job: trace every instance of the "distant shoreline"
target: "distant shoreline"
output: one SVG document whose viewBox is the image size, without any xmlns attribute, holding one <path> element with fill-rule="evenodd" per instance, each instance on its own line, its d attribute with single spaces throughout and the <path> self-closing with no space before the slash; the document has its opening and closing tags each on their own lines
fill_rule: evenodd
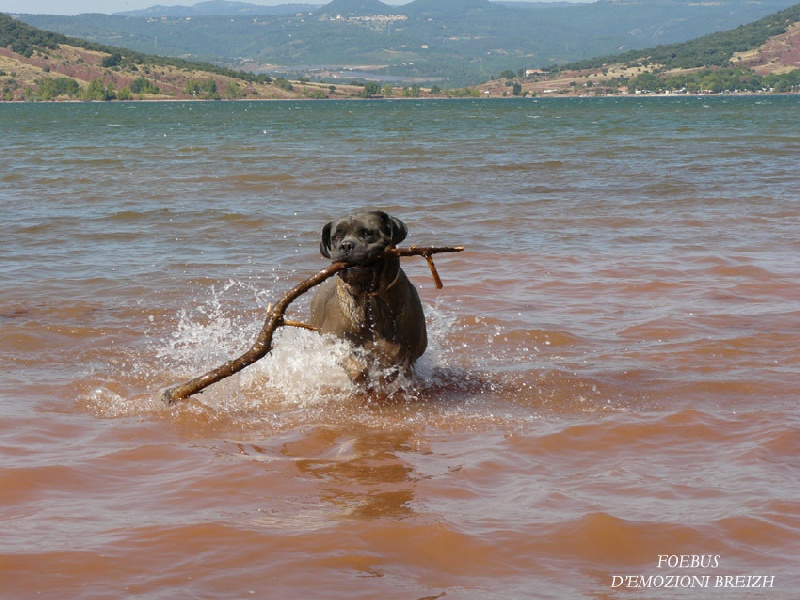
<svg viewBox="0 0 800 600">
<path fill-rule="evenodd" d="M 712 98 L 735 97 L 761 97 L 800 96 L 800 92 L 737 92 L 733 93 L 685 93 L 681 94 L 667 93 L 630 94 L 626 93 L 597 95 L 591 94 L 541 94 L 521 96 L 510 96 L 490 95 L 453 97 L 444 95 L 417 97 L 391 97 L 369 98 L 350 97 L 332 98 L 248 98 L 226 99 L 176 98 L 164 98 L 97 100 L 61 99 L 45 100 L 0 100 L 0 105 L 29 104 L 90 104 L 187 103 L 230 103 L 253 102 L 315 102 L 319 103 L 332 102 L 399 101 L 476 100 L 527 100 L 560 99 L 657 98 Z"/>
</svg>

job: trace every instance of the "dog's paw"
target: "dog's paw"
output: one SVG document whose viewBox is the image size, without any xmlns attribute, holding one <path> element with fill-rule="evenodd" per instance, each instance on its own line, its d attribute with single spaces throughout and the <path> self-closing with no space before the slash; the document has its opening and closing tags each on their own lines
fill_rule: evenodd
<svg viewBox="0 0 800 600">
<path fill-rule="evenodd" d="M 369 379 L 369 366 L 362 360 L 353 356 L 349 356 L 343 362 L 342 366 L 350 380 L 355 384 L 362 385 L 366 383 Z"/>
</svg>

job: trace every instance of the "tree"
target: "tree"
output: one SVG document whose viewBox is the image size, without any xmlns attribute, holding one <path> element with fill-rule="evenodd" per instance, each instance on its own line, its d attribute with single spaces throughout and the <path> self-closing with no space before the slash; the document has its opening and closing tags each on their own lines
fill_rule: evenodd
<svg viewBox="0 0 800 600">
<path fill-rule="evenodd" d="M 417 98 L 420 96 L 421 90 L 420 86 L 417 84 L 412 84 L 411 88 L 403 87 L 403 97 Z"/>
<path fill-rule="evenodd" d="M 375 81 L 369 81 L 364 84 L 364 89 L 360 96 L 367 98 L 373 96 L 380 95 L 381 90 L 379 82 Z"/>
<path fill-rule="evenodd" d="M 133 80 L 130 85 L 130 92 L 137 95 L 146 94 L 157 94 L 160 92 L 160 88 L 143 76 Z"/>
<path fill-rule="evenodd" d="M 113 87 L 106 87 L 103 78 L 98 78 L 91 81 L 89 85 L 82 95 L 82 98 L 87 101 L 108 101 L 113 99 Z"/>
<path fill-rule="evenodd" d="M 664 82 L 651 72 L 644 72 L 632 79 L 629 84 L 629 89 L 642 92 L 657 92 L 664 89 Z"/>
<path fill-rule="evenodd" d="M 213 79 L 209 79 L 204 82 L 202 86 L 202 90 L 206 98 L 219 98 L 217 91 L 217 82 Z"/>
<path fill-rule="evenodd" d="M 77 81 L 71 78 L 60 77 L 58 78 L 45 78 L 37 81 L 38 90 L 36 95 L 37 99 L 47 101 L 52 100 L 59 96 L 75 97 L 79 95 L 80 91 L 80 87 Z"/>
<path fill-rule="evenodd" d="M 274 84 L 278 87 L 287 91 L 293 91 L 293 87 L 291 83 L 287 79 L 282 77 L 279 77 L 274 80 Z"/>
<path fill-rule="evenodd" d="M 202 81 L 193 78 L 187 80 L 184 90 L 185 93 L 194 97 L 204 99 L 219 99 L 220 97 L 217 91 L 217 85 L 215 79 L 209 79 Z"/>
<path fill-rule="evenodd" d="M 240 85 L 235 81 L 231 80 L 227 82 L 225 89 L 225 97 L 229 99 L 236 99 L 244 97 L 245 94 Z"/>
<path fill-rule="evenodd" d="M 120 53 L 115 52 L 110 55 L 104 58 L 101 63 L 101 66 L 107 68 L 115 67 L 120 65 L 122 61 L 122 57 Z"/>
</svg>

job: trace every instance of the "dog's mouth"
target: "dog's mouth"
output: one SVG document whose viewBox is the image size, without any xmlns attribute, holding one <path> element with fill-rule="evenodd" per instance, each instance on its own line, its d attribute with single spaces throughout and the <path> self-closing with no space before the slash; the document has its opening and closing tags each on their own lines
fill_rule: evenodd
<svg viewBox="0 0 800 600">
<path fill-rule="evenodd" d="M 374 275 L 374 265 L 354 265 L 344 269 L 339 273 L 339 277 L 347 283 L 352 285 L 354 284 L 365 285 L 371 283 Z"/>
</svg>

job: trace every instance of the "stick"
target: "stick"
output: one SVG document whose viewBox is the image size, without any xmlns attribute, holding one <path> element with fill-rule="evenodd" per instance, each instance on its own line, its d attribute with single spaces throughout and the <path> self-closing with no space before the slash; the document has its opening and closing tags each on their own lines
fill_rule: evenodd
<svg viewBox="0 0 800 600">
<path fill-rule="evenodd" d="M 432 257 L 432 253 L 451 252 L 463 252 L 464 246 L 456 247 L 427 247 L 419 248 L 414 245 L 409 248 L 387 248 L 384 253 L 392 253 L 401 256 L 409 256 L 420 255 L 425 258 L 431 271 L 434 282 L 437 289 L 442 289 L 443 285 L 435 266 Z"/>
<path fill-rule="evenodd" d="M 250 349 L 238 358 L 227 362 L 203 375 L 167 389 L 162 393 L 162 399 L 165 404 L 169 405 L 200 392 L 212 384 L 236 373 L 267 355 L 272 349 L 273 334 L 276 328 L 285 325 L 304 326 L 295 322 L 285 320 L 284 315 L 290 304 L 301 295 L 349 266 L 348 262 L 335 262 L 291 289 L 273 306 L 268 307 L 264 325 Z M 430 257 L 435 252 L 462 252 L 464 247 L 455 248 L 449 247 L 438 248 L 434 247 L 420 248 L 412 247 L 405 249 L 389 248 L 385 251 L 400 256 L 411 256 L 418 255 L 426 257 L 430 266 L 438 288 L 441 288 L 441 282 Z"/>
<path fill-rule="evenodd" d="M 168 405 L 201 391 L 213 383 L 230 376 L 238 372 L 262 358 L 271 351 L 274 330 L 283 323 L 283 316 L 290 303 L 305 292 L 347 267 L 347 263 L 338 262 L 332 264 L 296 286 L 286 293 L 275 306 L 269 308 L 267 318 L 264 325 L 255 342 L 247 352 L 238 358 L 227 362 L 203 375 L 168 389 L 162 394 L 162 400 Z"/>
</svg>

